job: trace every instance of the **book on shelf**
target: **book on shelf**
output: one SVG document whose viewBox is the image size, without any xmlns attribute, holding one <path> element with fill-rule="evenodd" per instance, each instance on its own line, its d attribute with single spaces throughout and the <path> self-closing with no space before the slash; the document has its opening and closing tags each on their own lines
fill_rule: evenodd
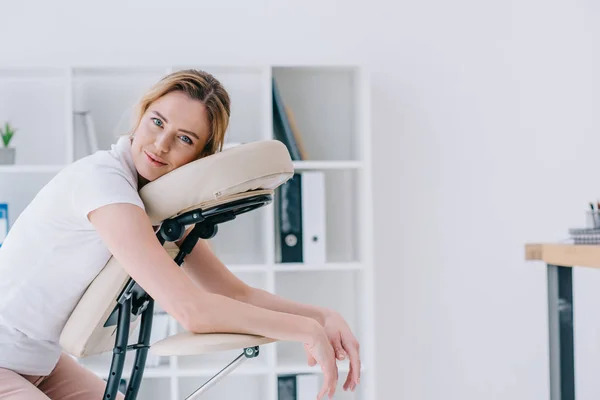
<svg viewBox="0 0 600 400">
<path fill-rule="evenodd" d="M 294 374 L 292 375 L 282 375 L 278 377 L 278 400 L 311 400 L 316 399 L 319 392 L 319 376 L 315 374 Z"/>
<path fill-rule="evenodd" d="M 298 129 L 294 119 L 290 123 L 290 115 L 293 119 L 293 112 L 285 105 L 277 81 L 273 77 L 272 82 L 273 133 L 275 138 L 285 144 L 290 154 L 291 159 L 295 161 L 304 159 L 299 143 L 302 143 Z"/>
<path fill-rule="evenodd" d="M 8 233 L 9 226 L 8 213 L 8 204 L 4 203 L 0 203 L 0 247 L 1 247 Z"/>
<path fill-rule="evenodd" d="M 295 116 L 291 108 L 287 106 L 284 106 L 285 110 L 285 114 L 288 120 L 289 126 L 292 132 L 298 151 L 300 155 L 300 160 L 308 160 L 308 155 L 303 140 L 296 122 Z"/>
</svg>

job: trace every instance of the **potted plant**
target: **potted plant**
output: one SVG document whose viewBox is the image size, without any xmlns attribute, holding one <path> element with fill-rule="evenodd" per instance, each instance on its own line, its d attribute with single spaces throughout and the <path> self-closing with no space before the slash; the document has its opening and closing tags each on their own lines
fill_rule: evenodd
<svg viewBox="0 0 600 400">
<path fill-rule="evenodd" d="M 2 139 L 3 147 L 0 147 L 0 164 L 15 164 L 15 148 L 8 147 L 16 131 L 10 124 L 9 122 L 5 122 L 4 129 L 0 128 L 0 135 Z"/>
</svg>

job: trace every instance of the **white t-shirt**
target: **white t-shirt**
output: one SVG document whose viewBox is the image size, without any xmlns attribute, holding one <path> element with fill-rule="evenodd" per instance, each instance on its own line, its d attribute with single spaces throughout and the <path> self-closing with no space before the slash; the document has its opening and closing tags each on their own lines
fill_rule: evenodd
<svg viewBox="0 0 600 400">
<path fill-rule="evenodd" d="M 131 155 L 131 145 L 128 137 L 122 136 L 108 151 L 100 151 L 77 161 L 61 170 L 35 197 L 14 223 L 0 250 L 0 366 L 26 375 L 48 375 L 56 365 L 61 352 L 58 342 L 62 330 L 72 311 L 87 287 L 109 260 L 111 254 L 87 218 L 89 212 L 102 206 L 113 203 L 130 203 L 145 208 L 138 192 L 137 174 Z"/>
</svg>

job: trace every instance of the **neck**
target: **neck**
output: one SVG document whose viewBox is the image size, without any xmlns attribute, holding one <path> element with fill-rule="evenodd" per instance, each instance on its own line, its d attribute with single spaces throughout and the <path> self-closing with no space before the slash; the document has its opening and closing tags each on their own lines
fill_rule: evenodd
<svg viewBox="0 0 600 400">
<path fill-rule="evenodd" d="M 144 186 L 148 183 L 149 183 L 149 180 L 148 180 L 139 174 L 139 173 L 137 174 L 138 178 L 138 192 Z"/>
</svg>

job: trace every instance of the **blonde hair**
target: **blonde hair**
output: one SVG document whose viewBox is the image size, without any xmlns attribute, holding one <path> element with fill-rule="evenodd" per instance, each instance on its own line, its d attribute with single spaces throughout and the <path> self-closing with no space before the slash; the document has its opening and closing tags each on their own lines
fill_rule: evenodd
<svg viewBox="0 0 600 400">
<path fill-rule="evenodd" d="M 188 69 L 174 72 L 164 77 L 150 88 L 142 97 L 138 103 L 135 115 L 133 132 L 137 127 L 151 103 L 170 92 L 179 91 L 183 92 L 193 99 L 198 100 L 204 104 L 207 112 L 210 129 L 209 138 L 199 157 L 201 157 L 222 151 L 226 131 L 228 127 L 230 115 L 230 96 L 219 81 L 212 75 L 204 71 L 192 69 Z"/>
</svg>

